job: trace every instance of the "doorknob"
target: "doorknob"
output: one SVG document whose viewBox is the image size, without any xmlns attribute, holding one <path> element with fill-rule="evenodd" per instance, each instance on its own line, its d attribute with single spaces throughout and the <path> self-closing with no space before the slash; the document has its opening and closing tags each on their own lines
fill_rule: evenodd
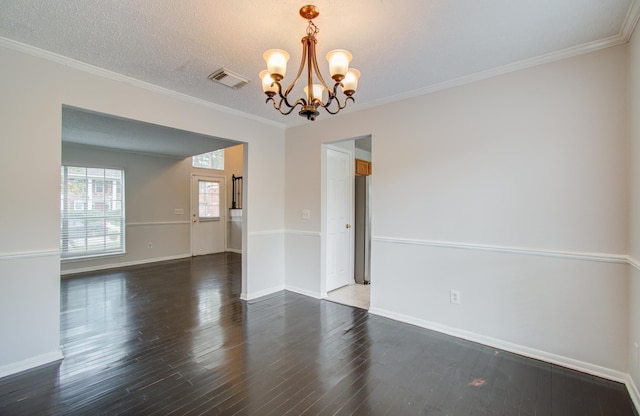
<svg viewBox="0 0 640 416">
<path fill-rule="evenodd" d="M 346 224 L 346 228 L 349 229 L 351 228 L 351 225 L 350 224 Z"/>
</svg>

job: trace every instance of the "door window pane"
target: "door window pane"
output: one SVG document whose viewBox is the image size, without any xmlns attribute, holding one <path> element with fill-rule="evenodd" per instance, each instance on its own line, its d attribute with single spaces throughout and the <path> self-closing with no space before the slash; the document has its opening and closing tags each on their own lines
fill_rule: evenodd
<svg viewBox="0 0 640 416">
<path fill-rule="evenodd" d="M 198 186 L 199 198 L 199 217 L 202 219 L 220 219 L 220 196 L 219 194 L 220 186 L 219 182 L 213 181 L 199 180 Z"/>
</svg>

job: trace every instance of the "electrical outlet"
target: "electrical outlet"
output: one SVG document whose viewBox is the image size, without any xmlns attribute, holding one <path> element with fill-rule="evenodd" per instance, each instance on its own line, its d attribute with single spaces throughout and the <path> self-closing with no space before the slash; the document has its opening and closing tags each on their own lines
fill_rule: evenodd
<svg viewBox="0 0 640 416">
<path fill-rule="evenodd" d="M 310 220 L 311 211 L 307 209 L 303 209 L 305 210 L 302 210 L 302 219 L 305 220 Z"/>
<path fill-rule="evenodd" d="M 152 243 L 148 243 L 148 247 L 149 249 L 153 248 Z"/>
<path fill-rule="evenodd" d="M 461 298 L 460 291 L 451 289 L 450 292 L 450 303 L 453 304 L 460 304 L 461 302 Z"/>
</svg>

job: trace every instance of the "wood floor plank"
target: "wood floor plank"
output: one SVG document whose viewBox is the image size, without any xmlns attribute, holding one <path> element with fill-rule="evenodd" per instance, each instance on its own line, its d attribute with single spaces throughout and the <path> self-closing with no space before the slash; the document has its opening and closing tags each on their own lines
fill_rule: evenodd
<svg viewBox="0 0 640 416">
<path fill-rule="evenodd" d="M 637 415 L 624 385 L 374 315 L 359 309 L 283 291 L 255 301 L 241 302 L 241 256 L 230 253 L 75 275 L 62 280 L 60 321 L 64 361 L 0 379 L 0 415 L 178 415 L 258 415 L 262 416 L 303 415 L 543 415 Z"/>
</svg>

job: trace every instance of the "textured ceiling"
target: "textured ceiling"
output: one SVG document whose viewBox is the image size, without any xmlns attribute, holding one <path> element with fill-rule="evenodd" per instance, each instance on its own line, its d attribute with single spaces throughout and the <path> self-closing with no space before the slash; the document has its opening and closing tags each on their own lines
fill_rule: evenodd
<svg viewBox="0 0 640 416">
<path fill-rule="evenodd" d="M 286 0 L 165 0 L 0 0 L 0 37 L 26 44 L 171 90 L 280 123 L 302 122 L 298 115 L 282 116 L 266 103 L 257 75 L 264 68 L 263 51 L 272 48 L 286 49 L 292 56 L 286 81 L 291 80 L 300 58 L 300 41 L 307 24 L 297 13 L 303 2 Z M 327 66 L 324 56 L 328 50 L 339 48 L 350 50 L 354 56 L 352 66 L 363 72 L 353 110 L 393 99 L 428 91 L 461 78 L 486 73 L 543 57 L 562 56 L 626 41 L 637 18 L 638 8 L 634 0 L 349 0 L 316 0 L 321 15 L 314 21 L 319 26 L 318 45 L 321 70 L 326 74 Z M 249 84 L 237 90 L 210 82 L 206 77 L 221 66 L 252 79 Z M 322 112 L 320 118 L 331 117 Z"/>
</svg>

